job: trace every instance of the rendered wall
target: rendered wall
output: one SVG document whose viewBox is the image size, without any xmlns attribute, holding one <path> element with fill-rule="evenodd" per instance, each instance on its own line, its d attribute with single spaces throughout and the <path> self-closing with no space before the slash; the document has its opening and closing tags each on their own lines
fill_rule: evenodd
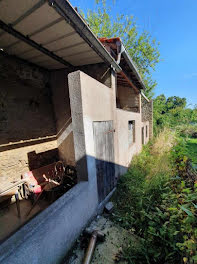
<svg viewBox="0 0 197 264">
<path fill-rule="evenodd" d="M 113 120 L 115 132 L 114 133 L 114 148 L 115 158 L 116 176 L 118 177 L 126 171 L 132 159 L 133 155 L 139 153 L 142 147 L 141 127 L 144 125 L 148 125 L 148 122 L 143 123 L 141 120 L 141 113 L 136 113 L 129 111 L 118 109 L 116 108 L 115 81 L 115 75 L 111 74 L 111 88 L 109 88 L 82 72 L 79 71 L 69 74 L 69 83 L 70 93 L 76 96 L 80 96 L 82 104 L 80 112 L 76 113 L 75 116 L 77 117 L 75 131 L 79 128 L 80 120 L 83 120 L 83 124 L 80 125 L 83 127 L 83 132 L 74 132 L 75 150 L 81 144 L 80 150 L 86 148 L 86 154 L 82 153 L 76 160 L 83 160 L 84 155 L 87 155 L 91 162 L 91 175 L 95 170 L 95 165 L 93 159 L 89 157 L 95 157 L 94 147 L 93 126 L 93 121 L 102 121 Z M 135 121 L 135 143 L 129 146 L 128 139 L 128 121 L 133 121 Z M 87 180 L 87 175 L 89 175 L 82 165 L 81 163 L 78 167 L 84 168 L 81 174 L 82 179 Z M 73 104 L 80 105 L 76 98 Z M 76 84 L 77 82 L 80 88 L 76 88 Z M 149 138 L 145 138 L 145 143 L 147 142 Z M 85 138 L 85 142 L 83 142 L 83 135 Z M 139 108 L 142 105 L 139 103 Z M 72 112 L 72 117 L 75 115 Z M 139 100 L 140 101 L 141 96 L 139 96 Z M 74 130 L 74 123 L 73 128 Z"/>
<path fill-rule="evenodd" d="M 53 96 L 52 95 L 54 107 L 57 131 L 57 144 L 60 158 L 64 160 L 68 164 L 75 165 L 75 158 L 74 147 L 72 122 L 70 104 L 68 82 L 68 77 L 69 71 L 63 70 L 53 71 L 51 74 L 50 83 L 52 88 Z M 99 64 L 82 66 L 77 68 L 83 71 L 90 76 L 107 86 L 111 88 L 111 71 L 109 67 L 102 63 Z M 91 105 L 91 100 L 87 103 Z M 97 110 L 101 107 L 99 106 Z"/>
<path fill-rule="evenodd" d="M 4 186 L 15 180 L 19 180 L 21 178 L 21 174 L 32 169 L 54 162 L 57 158 L 57 151 L 56 132 L 53 108 L 51 97 L 51 92 L 48 81 L 49 79 L 49 73 L 36 67 L 32 67 L 18 60 L 6 56 L 0 55 L 0 190 Z"/>
<path fill-rule="evenodd" d="M 134 155 L 140 152 L 142 146 L 141 143 L 141 125 L 142 127 L 141 120 L 141 114 L 122 110 L 117 108 L 116 112 L 117 124 L 116 128 L 117 132 L 118 144 L 118 151 L 117 156 L 118 164 L 122 166 L 119 167 L 124 169 L 120 169 L 119 174 L 119 176 L 125 172 L 131 161 L 133 156 Z M 128 130 L 128 121 L 135 121 L 135 141 L 133 144 L 129 145 Z"/>
<path fill-rule="evenodd" d="M 95 157 L 94 144 L 93 125 L 93 121 L 105 121 L 114 119 L 114 90 L 106 86 L 80 71 L 70 73 L 68 77 L 69 81 L 69 88 L 71 101 L 71 105 L 73 125 L 74 140 L 75 150 L 75 156 L 77 164 L 77 171 L 78 171 L 80 180 L 88 180 L 91 182 L 93 177 L 96 181 L 96 172 Z M 91 176 L 91 179 L 87 178 Z"/>
</svg>

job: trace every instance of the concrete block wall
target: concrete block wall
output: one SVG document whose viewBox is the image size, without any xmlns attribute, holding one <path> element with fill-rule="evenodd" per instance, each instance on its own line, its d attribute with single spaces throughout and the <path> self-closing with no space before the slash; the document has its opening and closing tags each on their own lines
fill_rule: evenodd
<svg viewBox="0 0 197 264">
<path fill-rule="evenodd" d="M 57 148 L 57 144 L 56 140 L 47 141 L 42 143 L 38 142 L 29 142 L 32 144 L 28 145 L 22 144 L 18 147 L 13 149 L 9 149 L 5 151 L 1 151 L 0 156 L 0 190 L 3 189 L 12 182 L 17 181 L 21 179 L 21 174 L 22 174 L 30 170 L 35 169 L 58 160 Z"/>
<path fill-rule="evenodd" d="M 36 160 L 38 168 L 42 163 L 49 164 L 53 156 L 56 160 L 53 150 L 57 149 L 56 136 L 56 129 L 53 108 L 53 104 L 51 98 L 51 90 L 49 84 L 49 73 L 36 67 L 31 66 L 26 64 L 20 60 L 5 56 L 0 53 L 0 138 L 0 186 L 15 180 L 19 180 L 22 173 L 30 169 L 30 162 L 36 168 Z M 28 155 L 35 151 L 34 155 Z M 37 153 L 44 154 L 37 156 Z M 45 153 L 46 151 L 49 151 L 46 156 Z"/>
</svg>

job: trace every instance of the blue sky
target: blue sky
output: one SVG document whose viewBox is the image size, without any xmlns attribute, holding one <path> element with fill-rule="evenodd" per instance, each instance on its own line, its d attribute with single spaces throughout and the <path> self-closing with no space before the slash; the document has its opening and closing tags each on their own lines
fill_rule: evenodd
<svg viewBox="0 0 197 264">
<path fill-rule="evenodd" d="M 158 85 L 155 91 L 156 96 L 162 93 L 164 93 L 167 97 L 175 95 L 187 98 L 188 104 L 197 104 L 197 0 L 120 0 L 116 0 L 116 5 L 112 7 L 112 15 L 115 15 L 119 13 L 133 15 L 137 21 L 137 23 L 139 30 L 148 30 L 155 39 L 161 43 L 159 48 L 162 60 L 158 65 L 155 72 L 153 72 L 153 78 L 157 81 Z M 80 8 L 85 11 L 95 8 L 94 0 L 70 0 L 71 4 Z M 112 3 L 112 0 L 108 0 L 108 3 Z"/>
</svg>

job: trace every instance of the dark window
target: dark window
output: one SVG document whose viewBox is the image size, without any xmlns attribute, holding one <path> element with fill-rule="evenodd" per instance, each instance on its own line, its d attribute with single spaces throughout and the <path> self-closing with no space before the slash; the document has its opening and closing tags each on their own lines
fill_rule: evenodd
<svg viewBox="0 0 197 264">
<path fill-rule="evenodd" d="M 148 126 L 146 126 L 146 139 L 148 136 Z"/>
<path fill-rule="evenodd" d="M 133 144 L 135 141 L 135 121 L 128 121 L 128 139 L 129 145 Z"/>
<path fill-rule="evenodd" d="M 144 145 L 144 127 L 142 127 L 142 145 Z"/>
</svg>

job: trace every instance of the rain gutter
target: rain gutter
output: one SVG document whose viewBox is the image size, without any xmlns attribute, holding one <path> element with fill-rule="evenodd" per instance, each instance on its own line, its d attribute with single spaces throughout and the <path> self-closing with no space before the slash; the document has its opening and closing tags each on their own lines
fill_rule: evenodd
<svg viewBox="0 0 197 264">
<path fill-rule="evenodd" d="M 138 70 L 133 61 L 129 55 L 126 49 L 122 43 L 121 49 L 121 53 L 125 59 L 129 66 L 132 70 L 140 83 L 144 91 L 145 90 L 146 90 L 145 84 L 144 83 L 140 75 Z"/>
</svg>

